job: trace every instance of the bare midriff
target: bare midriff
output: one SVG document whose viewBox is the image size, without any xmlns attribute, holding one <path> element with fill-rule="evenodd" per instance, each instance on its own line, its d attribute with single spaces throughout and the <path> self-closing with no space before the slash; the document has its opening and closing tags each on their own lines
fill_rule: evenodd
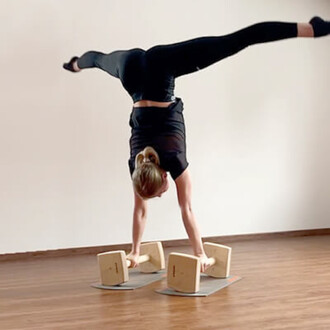
<svg viewBox="0 0 330 330">
<path fill-rule="evenodd" d="M 142 100 L 135 102 L 133 105 L 133 107 L 167 107 L 174 102 L 160 102 L 148 100 Z"/>
</svg>

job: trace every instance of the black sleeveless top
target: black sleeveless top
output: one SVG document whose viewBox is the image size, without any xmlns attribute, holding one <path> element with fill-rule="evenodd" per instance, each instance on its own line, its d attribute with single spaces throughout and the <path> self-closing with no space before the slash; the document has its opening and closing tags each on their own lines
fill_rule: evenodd
<svg viewBox="0 0 330 330">
<path fill-rule="evenodd" d="M 174 180 L 182 174 L 184 170 L 189 166 L 186 157 L 186 146 L 185 127 L 183 113 L 183 104 L 181 99 L 176 98 L 176 102 L 166 108 L 154 107 L 137 107 L 133 108 L 130 118 L 129 125 L 131 126 L 130 151 L 129 168 L 132 176 L 135 166 L 135 156 L 147 146 L 153 147 L 157 152 L 160 158 L 160 167 L 166 171 L 169 171 L 171 176 Z"/>
</svg>

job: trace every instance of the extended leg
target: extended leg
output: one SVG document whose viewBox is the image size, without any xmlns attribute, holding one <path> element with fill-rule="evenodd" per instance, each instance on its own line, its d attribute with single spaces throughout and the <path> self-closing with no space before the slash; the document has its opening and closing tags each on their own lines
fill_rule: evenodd
<svg viewBox="0 0 330 330">
<path fill-rule="evenodd" d="M 95 51 L 89 51 L 85 53 L 80 57 L 73 57 L 69 62 L 64 64 L 63 67 L 68 70 L 75 72 L 77 72 L 82 69 L 91 68 L 95 68 L 95 67 L 107 72 L 113 76 L 118 77 L 118 58 L 124 51 L 119 51 L 113 52 L 109 54 L 105 54 L 101 52 Z"/>
<path fill-rule="evenodd" d="M 105 54 L 95 51 L 89 51 L 85 53 L 80 57 L 80 58 L 76 56 L 72 57 L 71 59 L 68 63 L 64 63 L 63 66 L 66 69 L 73 72 L 77 72 L 81 70 L 81 69 L 98 67 L 98 63 L 101 62 L 102 58 Z"/>
<path fill-rule="evenodd" d="M 247 47 L 254 44 L 270 42 L 300 36 L 310 37 L 314 36 L 312 26 L 308 23 L 265 22 L 250 26 L 228 35 L 215 37 L 203 37 L 169 45 L 162 45 L 154 47 L 147 51 L 148 59 L 159 66 L 163 66 L 168 72 L 176 77 L 194 72 L 207 67 L 227 57 L 235 54 Z"/>
</svg>

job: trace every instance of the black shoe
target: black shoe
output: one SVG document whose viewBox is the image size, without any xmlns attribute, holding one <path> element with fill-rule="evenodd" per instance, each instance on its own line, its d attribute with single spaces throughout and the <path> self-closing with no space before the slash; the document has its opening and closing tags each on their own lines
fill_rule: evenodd
<svg viewBox="0 0 330 330">
<path fill-rule="evenodd" d="M 321 18 L 316 16 L 317 17 L 313 17 L 309 22 L 312 26 L 314 31 L 314 37 L 318 37 L 325 36 L 329 34 L 330 34 L 330 21 L 326 21 Z"/>
<path fill-rule="evenodd" d="M 73 65 L 73 63 L 80 57 L 75 56 L 73 57 L 72 57 L 70 61 L 68 63 L 64 63 L 63 66 L 63 68 L 72 72 L 78 72 L 74 70 Z"/>
</svg>

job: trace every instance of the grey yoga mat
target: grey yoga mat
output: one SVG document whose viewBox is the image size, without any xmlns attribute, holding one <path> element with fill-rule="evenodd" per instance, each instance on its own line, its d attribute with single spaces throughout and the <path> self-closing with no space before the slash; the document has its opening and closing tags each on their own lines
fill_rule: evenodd
<svg viewBox="0 0 330 330">
<path fill-rule="evenodd" d="M 213 278 L 201 273 L 200 282 L 200 289 L 198 292 L 194 293 L 185 293 L 176 291 L 170 288 L 168 288 L 160 290 L 154 290 L 158 293 L 169 295 L 195 297 L 207 296 L 228 286 L 240 280 L 241 278 L 242 277 L 232 275 L 225 279 L 223 279 Z"/>
<path fill-rule="evenodd" d="M 111 286 L 105 286 L 100 283 L 95 283 L 91 284 L 92 287 L 101 289 L 112 290 L 133 290 L 150 284 L 157 281 L 161 280 L 166 277 L 166 275 L 165 271 L 161 271 L 154 273 L 142 273 L 137 269 L 131 269 L 129 272 L 129 281 L 119 285 Z"/>
</svg>

